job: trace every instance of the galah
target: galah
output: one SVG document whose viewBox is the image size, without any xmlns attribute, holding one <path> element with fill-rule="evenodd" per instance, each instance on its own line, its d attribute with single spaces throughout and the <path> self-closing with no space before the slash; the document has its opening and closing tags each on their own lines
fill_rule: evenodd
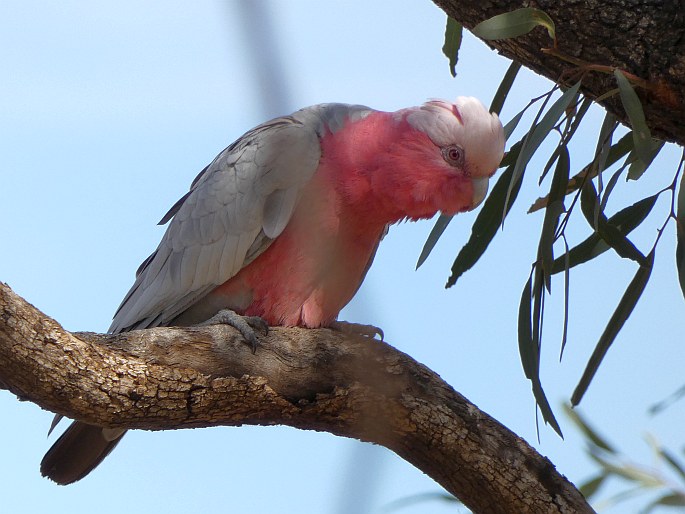
<svg viewBox="0 0 685 514">
<path fill-rule="evenodd" d="M 228 313 L 227 319 L 249 337 L 255 337 L 248 324 L 260 318 L 270 325 L 313 327 L 335 326 L 340 310 L 350 301 L 364 278 L 387 227 L 399 221 L 430 218 L 438 212 L 453 214 L 473 209 L 484 199 L 490 179 L 502 159 L 504 148 L 503 129 L 499 119 L 474 98 L 462 97 L 453 102 L 438 100 L 393 112 L 377 111 L 364 106 L 333 103 L 311 106 L 255 127 L 225 149 L 193 180 L 190 190 L 166 214 L 159 224 L 170 223 L 156 251 L 140 265 L 133 285 L 116 312 L 109 331 L 113 333 L 158 326 L 188 326 L 205 322 L 219 313 Z M 41 472 L 59 484 L 68 484 L 83 478 L 113 449 L 125 432 L 74 422 L 50 449 L 41 463 Z"/>
</svg>

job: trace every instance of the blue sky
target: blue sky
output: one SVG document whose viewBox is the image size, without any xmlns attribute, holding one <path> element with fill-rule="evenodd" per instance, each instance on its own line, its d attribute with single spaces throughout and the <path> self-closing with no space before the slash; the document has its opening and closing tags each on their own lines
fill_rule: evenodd
<svg viewBox="0 0 685 514">
<path fill-rule="evenodd" d="M 262 51 L 248 45 L 243 11 L 235 2 L 199 1 L 98 2 L 6 0 L 0 4 L 0 156 L 0 214 L 4 220 L 0 280 L 70 330 L 105 331 L 140 262 L 156 247 L 163 230 L 155 223 L 187 189 L 192 179 L 217 153 L 245 131 L 268 118 L 319 102 L 334 101 L 365 104 L 381 110 L 393 110 L 436 98 L 475 95 L 488 105 L 509 62 L 470 36 L 466 37 L 454 80 L 441 53 L 445 15 L 430 2 L 349 1 L 332 3 L 301 0 L 266 2 L 272 25 L 261 26 L 277 45 L 271 56 L 281 62 L 278 95 L 264 84 L 253 64 Z M 469 399 L 534 445 L 574 481 L 583 481 L 594 469 L 582 453 L 582 441 L 557 407 L 569 397 L 605 323 L 634 272 L 634 266 L 608 253 L 572 275 L 570 336 L 563 362 L 558 360 L 562 283 L 555 281 L 543 351 L 543 382 L 567 435 L 564 442 L 545 426 L 537 443 L 534 402 L 519 362 L 516 338 L 517 305 L 534 257 L 542 215 L 524 213 L 539 194 L 535 173 L 547 160 L 544 154 L 532 166 L 517 205 L 483 260 L 448 291 L 443 288 L 454 256 L 469 235 L 474 213 L 457 216 L 424 267 L 414 272 L 415 262 L 433 222 L 398 225 L 388 235 L 358 296 L 341 314 L 341 319 L 382 326 L 387 341 L 433 369 Z M 40 477 L 37 465 L 51 442 L 45 438 L 52 415 L 5 392 L 0 393 L 3 503 L 8 512 L 79 512 L 164 511 L 168 513 L 201 511 L 330 513 L 373 512 L 403 496 L 441 490 L 437 484 L 387 450 L 332 436 L 282 427 L 240 427 L 130 434 L 94 474 L 72 486 L 61 488 Z M 651 418 L 645 409 L 682 385 L 684 306 L 673 264 L 674 240 L 672 225 L 664 236 L 648 291 L 613 347 L 580 408 L 608 436 L 637 459 L 651 462 L 643 436 L 648 431 L 672 448 L 682 447 L 683 404 Z M 679 151 L 668 147 L 654 168 L 638 183 L 621 184 L 608 209 L 613 210 L 670 184 Z M 523 72 L 502 115 L 505 121 L 551 85 L 531 72 Z M 586 134 L 576 141 L 572 162 L 577 170 L 591 155 L 603 113 L 595 108 Z M 638 246 L 647 250 L 668 208 L 665 198 L 657 204 L 653 221 L 637 233 Z M 454 512 L 454 506 L 431 501 L 399 512 Z M 569 228 L 577 243 L 588 232 L 582 220 Z"/>
</svg>

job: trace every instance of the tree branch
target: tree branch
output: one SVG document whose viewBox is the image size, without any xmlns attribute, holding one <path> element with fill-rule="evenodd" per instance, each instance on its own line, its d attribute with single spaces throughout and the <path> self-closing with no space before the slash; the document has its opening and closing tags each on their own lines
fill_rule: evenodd
<svg viewBox="0 0 685 514">
<path fill-rule="evenodd" d="M 421 469 L 477 513 L 526 512 L 593 512 L 579 492 L 528 444 L 458 394 L 435 373 L 385 343 L 347 336 L 325 329 L 273 328 L 254 355 L 232 327 L 218 326 L 199 328 L 158 328 L 115 335 L 67 332 L 0 282 L 0 384 L 20 398 L 66 416 L 96 425 L 154 430 L 244 424 L 263 425 L 284 424 L 298 428 L 325 431 L 383 445 Z"/>
<path fill-rule="evenodd" d="M 514 0 L 434 0 L 446 13 L 469 28 L 490 17 L 525 6 L 537 7 L 547 12 L 555 22 L 558 42 L 558 51 L 575 59 L 595 65 L 617 67 L 646 81 L 648 89 L 639 89 L 648 124 L 654 136 L 685 145 L 685 98 L 685 13 L 680 2 L 656 2 L 644 0 L 543 0 L 534 1 Z M 552 47 L 552 43 L 546 31 L 540 28 L 523 37 L 486 43 L 507 57 L 517 60 L 530 69 L 556 82 L 561 78 L 570 79 L 569 72 L 582 70 L 555 56 L 543 53 L 540 49 Z M 617 87 L 611 74 L 590 71 L 583 76 L 582 92 L 591 98 L 595 98 Z M 618 98 L 614 96 L 600 103 L 627 125 L 627 117 Z"/>
</svg>

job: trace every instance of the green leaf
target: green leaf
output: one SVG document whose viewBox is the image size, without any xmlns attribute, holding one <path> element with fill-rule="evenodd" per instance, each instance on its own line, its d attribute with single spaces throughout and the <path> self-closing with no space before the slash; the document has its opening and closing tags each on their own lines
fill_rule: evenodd
<svg viewBox="0 0 685 514">
<path fill-rule="evenodd" d="M 539 379 L 538 380 L 534 380 L 532 386 L 535 399 L 545 422 L 551 426 L 559 436 L 563 439 L 563 434 L 544 392 Z"/>
<path fill-rule="evenodd" d="M 676 254 L 676 262 L 680 286 L 684 296 L 685 296 L 685 174 L 682 174 L 680 182 L 677 200 L 676 215 L 676 235 L 677 239 Z"/>
<path fill-rule="evenodd" d="M 594 161 L 597 169 L 596 173 L 600 175 L 605 169 L 612 140 L 612 136 L 618 124 L 614 115 L 607 111 L 601 127 L 596 148 Z"/>
<path fill-rule="evenodd" d="M 430 254 L 438 240 L 451 221 L 454 216 L 441 214 L 437 220 L 424 245 L 416 265 L 416 270 L 423 264 Z"/>
<path fill-rule="evenodd" d="M 512 118 L 509 122 L 504 125 L 503 130 L 505 139 L 507 141 L 516 128 L 527 108 L 524 108 Z"/>
<path fill-rule="evenodd" d="M 515 165 L 517 159 L 520 153 L 522 146 L 522 140 L 520 140 L 511 147 L 508 152 L 506 152 L 500 164 L 499 168 L 505 167 L 509 167 Z"/>
<path fill-rule="evenodd" d="M 674 493 L 668 493 L 664 495 L 658 499 L 650 503 L 642 512 L 646 514 L 654 510 L 657 506 L 678 507 L 685 507 L 685 496 L 681 493 L 676 492 Z"/>
<path fill-rule="evenodd" d="M 510 165 L 500 177 L 485 201 L 472 227 L 471 235 L 468 241 L 460 251 L 455 260 L 451 269 L 451 274 L 446 284 L 447 288 L 453 286 L 461 275 L 472 267 L 481 257 L 496 234 L 502 220 L 508 213 L 521 187 L 521 180 L 512 189 L 511 201 L 507 209 L 503 207 L 513 172 L 513 165 Z"/>
<path fill-rule="evenodd" d="M 510 91 L 518 72 L 521 67 L 521 63 L 517 61 L 512 61 L 503 78 L 493 99 L 489 111 L 499 115 L 501 111 L 507 96 Z"/>
<path fill-rule="evenodd" d="M 617 69 L 614 73 L 618 86 L 622 103 L 631 123 L 635 147 L 638 158 L 645 163 L 650 162 L 650 157 L 652 150 L 652 140 L 651 133 L 647 125 L 642 105 L 635 91 L 630 83 L 623 73 Z"/>
<path fill-rule="evenodd" d="M 685 469 L 681 463 L 667 450 L 663 448 L 659 448 L 659 453 L 674 471 L 679 475 L 681 480 L 685 481 Z"/>
<path fill-rule="evenodd" d="M 581 83 L 579 81 L 573 86 L 565 91 L 554 103 L 538 123 L 530 130 L 523 143 L 523 146 L 517 160 L 512 179 L 512 184 L 518 182 L 521 178 L 528 163 L 541 144 L 546 138 L 564 112 L 576 97 Z M 510 192 L 508 192 L 505 205 L 509 205 L 509 200 Z"/>
<path fill-rule="evenodd" d="M 583 187 L 581 191 L 581 209 L 589 224 L 597 231 L 598 235 L 616 251 L 621 257 L 630 259 L 642 264 L 645 262 L 645 257 L 624 234 L 614 226 L 609 223 L 601 209 L 598 197 L 592 181 L 588 180 Z"/>
<path fill-rule="evenodd" d="M 458 55 L 462 40 L 463 27 L 459 22 L 448 16 L 445 31 L 445 40 L 442 49 L 443 54 L 449 59 L 449 64 L 450 72 L 453 77 L 456 77 L 456 67 L 458 60 Z"/>
<path fill-rule="evenodd" d="M 570 158 L 568 148 L 564 145 L 562 145 L 556 167 L 550 188 L 549 199 L 543 222 L 541 235 L 538 247 L 538 255 L 542 269 L 546 277 L 550 277 L 553 261 L 553 247 L 560 216 L 564 211 L 564 201 L 565 193 L 569 178 L 570 164 Z M 548 290 L 550 289 L 549 282 L 550 281 L 546 280 Z"/>
<path fill-rule="evenodd" d="M 532 327 L 532 311 L 531 307 L 532 301 L 532 275 L 524 287 L 520 300 L 518 316 L 518 340 L 520 357 L 525 376 L 530 380 L 539 379 L 539 351 L 537 343 L 533 338 Z"/>
<path fill-rule="evenodd" d="M 544 11 L 533 8 L 522 8 L 495 16 L 476 25 L 471 31 L 476 36 L 486 40 L 505 39 L 517 37 L 526 34 L 538 26 L 542 26 L 546 28 L 549 35 L 553 40 L 555 37 L 555 28 L 553 20 Z"/>
<path fill-rule="evenodd" d="M 621 210 L 608 219 L 607 223 L 615 227 L 624 236 L 630 233 L 648 216 L 655 204 L 659 195 L 657 194 L 641 200 Z M 596 232 L 590 236 L 569 251 L 569 268 L 586 262 L 600 255 L 611 248 Z M 552 274 L 558 273 L 565 270 L 565 264 L 563 256 L 553 262 L 551 270 Z"/>
<path fill-rule="evenodd" d="M 531 305 L 533 301 L 533 288 L 532 283 L 533 279 L 531 274 L 523 290 L 519 306 L 518 327 L 518 339 L 520 356 L 525 375 L 531 382 L 533 394 L 544 420 L 563 438 L 563 435 L 542 387 L 539 374 L 539 332 L 534 335 L 533 324 L 540 325 L 535 319 Z"/>
<path fill-rule="evenodd" d="M 594 478 L 587 481 L 579 486 L 579 490 L 584 497 L 589 500 L 593 496 L 596 494 L 605 481 L 608 475 L 602 473 Z"/>
<path fill-rule="evenodd" d="M 565 412 L 577 427 L 592 444 L 610 454 L 615 454 L 616 450 L 603 438 L 593 429 L 577 410 L 572 409 L 567 405 L 565 405 Z"/>
<path fill-rule="evenodd" d="M 651 144 L 651 148 L 647 156 L 647 160 L 639 159 L 634 159 L 630 166 L 628 174 L 628 179 L 633 180 L 638 180 L 650 165 L 664 146 L 664 141 L 652 140 Z"/>
<path fill-rule="evenodd" d="M 647 257 L 645 263 L 639 267 L 635 275 L 628 286 L 616 309 L 612 315 L 592 354 L 584 372 L 571 398 L 572 405 L 578 405 L 590 384 L 609 348 L 633 311 L 647 284 L 651 274 L 654 260 L 654 248 Z"/>
</svg>

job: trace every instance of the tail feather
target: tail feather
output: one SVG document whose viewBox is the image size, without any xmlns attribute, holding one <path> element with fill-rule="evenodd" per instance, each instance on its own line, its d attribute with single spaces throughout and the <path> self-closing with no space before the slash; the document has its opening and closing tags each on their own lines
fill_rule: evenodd
<svg viewBox="0 0 685 514">
<path fill-rule="evenodd" d="M 47 477 L 61 485 L 66 485 L 80 480 L 93 470 L 112 450 L 125 434 L 125 430 L 117 430 L 107 429 L 79 422 L 73 422 L 48 451 L 42 460 L 40 469 L 43 476 Z"/>
</svg>

